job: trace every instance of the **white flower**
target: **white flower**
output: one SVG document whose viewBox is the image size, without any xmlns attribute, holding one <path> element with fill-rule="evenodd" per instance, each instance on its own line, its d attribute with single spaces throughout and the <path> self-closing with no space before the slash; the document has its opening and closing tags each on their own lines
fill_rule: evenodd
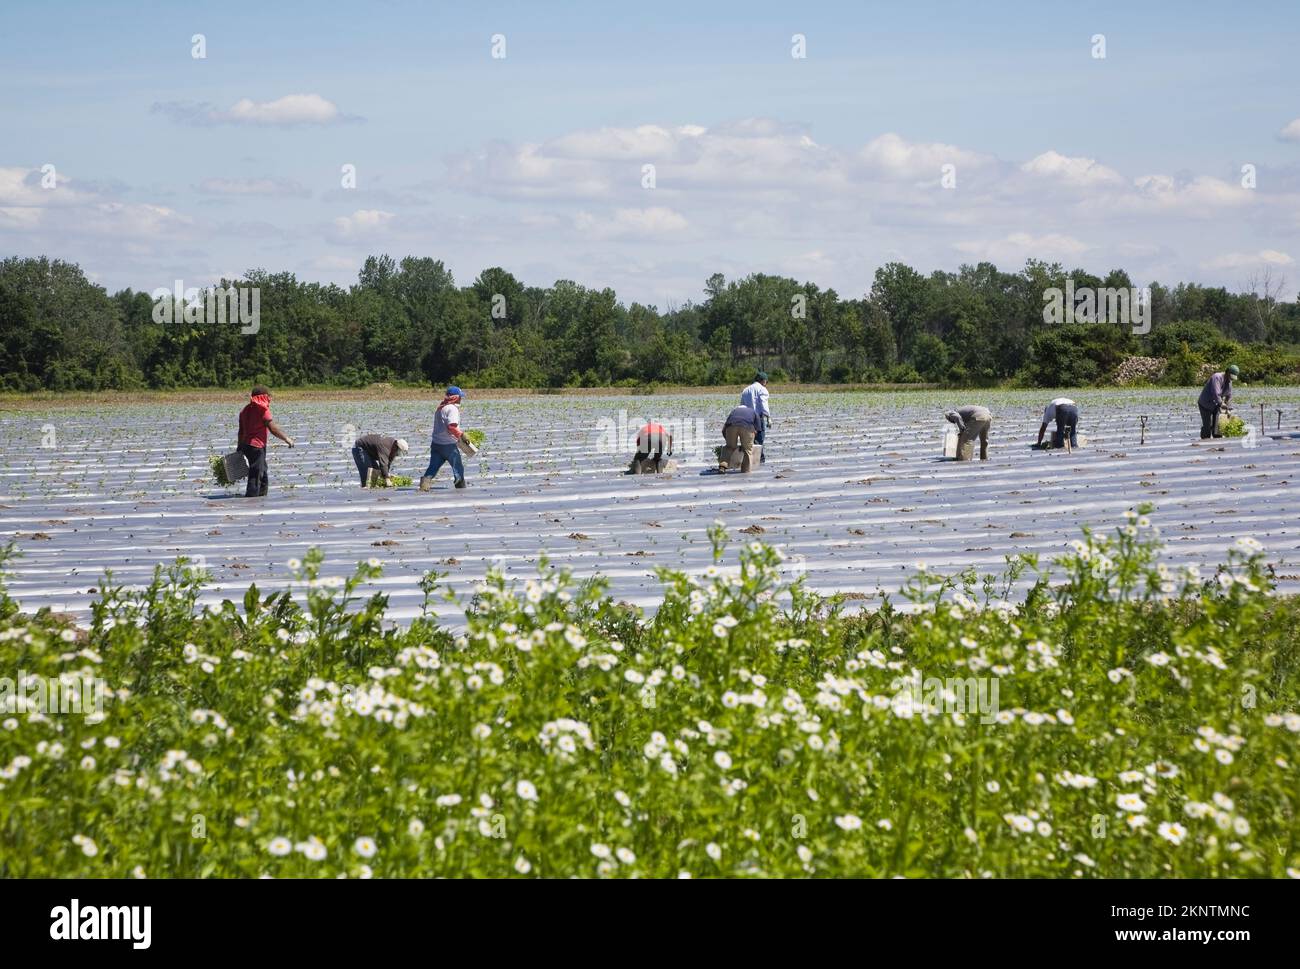
<svg viewBox="0 0 1300 969">
<path fill-rule="evenodd" d="M 590 847 L 591 854 L 600 859 L 607 860 L 611 857 L 612 853 L 608 845 L 601 843 L 593 843 Z"/>
<path fill-rule="evenodd" d="M 615 854 L 620 862 L 627 865 L 633 864 L 636 860 L 635 854 L 629 849 L 625 847 L 621 847 L 616 850 Z"/>
<path fill-rule="evenodd" d="M 319 861 L 324 860 L 327 854 L 327 850 L 324 844 L 316 837 L 312 836 L 305 842 L 301 842 L 295 845 L 295 849 L 302 853 L 308 860 L 315 861 Z"/>
<path fill-rule="evenodd" d="M 705 847 L 706 854 L 715 861 L 721 860 L 722 850 L 716 843 L 710 842 Z"/>
<path fill-rule="evenodd" d="M 731 768 L 732 764 L 732 760 L 728 754 L 724 751 L 719 750 L 715 752 L 713 759 L 716 765 L 723 770 L 727 770 Z"/>
<path fill-rule="evenodd" d="M 855 815 L 849 814 L 835 817 L 835 824 L 845 831 L 851 831 L 860 829 L 862 825 L 861 819 Z"/>
<path fill-rule="evenodd" d="M 412 818 L 408 825 L 408 833 L 412 836 L 417 836 L 417 837 L 423 833 L 425 829 L 424 823 L 418 818 Z"/>
<path fill-rule="evenodd" d="M 1217 761 L 1222 764 L 1230 764 L 1233 760 L 1233 754 L 1229 751 L 1224 749 L 1220 749 L 1215 751 L 1214 755 Z"/>
<path fill-rule="evenodd" d="M 1146 809 L 1146 804 L 1138 794 L 1128 793 L 1117 795 L 1116 800 L 1117 806 L 1121 809 L 1127 811 L 1141 812 Z"/>
<path fill-rule="evenodd" d="M 527 874 L 531 871 L 532 867 L 531 863 L 523 856 L 519 856 L 514 863 L 514 867 L 517 872 L 521 874 Z"/>
<path fill-rule="evenodd" d="M 877 828 L 888 831 L 893 829 L 892 821 L 888 819 L 881 819 L 877 821 Z"/>
<path fill-rule="evenodd" d="M 538 793 L 536 788 L 532 782 L 527 780 L 521 780 L 517 782 L 516 789 L 517 796 L 522 799 L 528 801 L 538 801 Z"/>
<path fill-rule="evenodd" d="M 368 837 L 358 837 L 354 844 L 354 849 L 357 854 L 366 859 L 372 858 L 377 853 L 377 846 L 374 840 Z"/>
<path fill-rule="evenodd" d="M 1157 832 L 1159 835 L 1175 845 L 1179 845 L 1185 837 L 1187 832 L 1183 826 L 1175 822 L 1163 822 L 1157 826 Z"/>
<path fill-rule="evenodd" d="M 299 559 L 295 558 L 291 558 L 286 562 L 288 569 L 296 571 L 301 567 L 301 563 Z"/>
<path fill-rule="evenodd" d="M 286 837 L 276 837 L 268 844 L 267 848 L 268 852 L 274 856 L 281 857 L 288 855 L 292 850 L 292 844 Z"/>
</svg>

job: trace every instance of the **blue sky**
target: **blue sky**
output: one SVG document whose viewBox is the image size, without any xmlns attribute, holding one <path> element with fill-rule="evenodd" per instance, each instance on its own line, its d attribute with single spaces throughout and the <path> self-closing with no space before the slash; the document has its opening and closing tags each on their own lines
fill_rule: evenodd
<svg viewBox="0 0 1300 969">
<path fill-rule="evenodd" d="M 697 297 L 710 273 L 782 272 L 859 295 L 879 264 L 898 258 L 926 271 L 986 259 L 1015 270 L 1031 255 L 1095 270 L 1126 267 L 1138 281 L 1187 279 L 1236 286 L 1262 268 L 1300 280 L 1300 90 L 1292 64 L 1300 10 L 1294 3 L 675 3 L 58 3 L 6 6 L 0 17 L 0 253 L 71 258 L 108 288 L 198 285 L 257 266 L 347 284 L 368 252 L 441 257 L 464 284 L 486 266 L 502 265 L 536 285 L 567 277 L 661 306 Z M 340 188 L 342 164 L 357 166 L 357 189 Z M 191 35 L 205 34 L 207 58 L 191 58 Z M 57 188 L 40 188 L 44 164 L 56 165 Z M 793 34 L 806 36 L 807 58 L 791 58 Z M 505 35 L 506 58 L 491 57 L 491 35 Z M 1257 186 L 1242 187 L 1241 165 L 1256 166 Z M 1105 34 L 1106 58 L 1092 57 L 1092 35 Z M 642 165 L 656 165 L 656 187 L 642 186 Z M 942 187 L 941 165 L 954 165 L 955 187 Z"/>
</svg>

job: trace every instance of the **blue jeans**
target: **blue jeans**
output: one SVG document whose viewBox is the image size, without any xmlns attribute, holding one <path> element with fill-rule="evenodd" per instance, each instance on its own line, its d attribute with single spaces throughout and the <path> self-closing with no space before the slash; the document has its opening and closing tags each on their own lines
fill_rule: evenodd
<svg viewBox="0 0 1300 969">
<path fill-rule="evenodd" d="M 424 477 L 434 477 L 444 463 L 450 463 L 452 468 L 455 482 L 464 482 L 464 471 L 460 450 L 457 444 L 440 444 L 432 441 L 430 462 L 424 473 Z"/>
<path fill-rule="evenodd" d="M 1053 448 L 1063 448 L 1066 434 L 1068 433 L 1071 448 L 1078 448 L 1077 434 L 1078 412 L 1077 407 L 1066 405 L 1056 407 L 1056 429 L 1053 434 L 1052 441 Z"/>
<path fill-rule="evenodd" d="M 369 482 L 369 474 L 371 470 L 379 467 L 377 463 L 363 448 L 354 446 L 352 449 L 352 455 L 360 475 L 360 482 L 362 487 L 368 486 Z"/>
</svg>

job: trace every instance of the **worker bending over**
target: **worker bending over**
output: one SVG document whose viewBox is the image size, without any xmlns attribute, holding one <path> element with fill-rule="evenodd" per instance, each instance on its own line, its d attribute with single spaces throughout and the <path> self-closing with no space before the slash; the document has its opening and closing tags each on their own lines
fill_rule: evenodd
<svg viewBox="0 0 1300 969">
<path fill-rule="evenodd" d="M 752 458 L 754 441 L 762 428 L 761 421 L 757 413 L 753 408 L 743 405 L 739 405 L 731 410 L 723 426 L 723 434 L 725 445 L 720 452 L 719 463 L 719 471 L 724 472 L 729 469 L 730 457 L 738 446 L 743 453 L 740 471 L 748 474 L 752 469 Z"/>
<path fill-rule="evenodd" d="M 640 474 L 648 467 L 657 473 L 663 470 L 665 458 L 672 455 L 673 437 L 662 425 L 648 421 L 638 432 L 636 443 L 636 452 L 629 468 L 624 474 Z"/>
<path fill-rule="evenodd" d="M 988 460 L 988 439 L 992 417 L 987 408 L 977 405 L 967 405 L 948 412 L 945 416 L 948 421 L 955 424 L 959 432 L 957 456 L 957 461 L 973 460 L 974 442 L 978 437 L 980 444 L 980 461 Z"/>
<path fill-rule="evenodd" d="M 1068 451 L 1078 446 L 1077 427 L 1079 414 L 1077 405 L 1074 401 L 1064 397 L 1059 397 L 1052 400 L 1045 409 L 1036 444 L 1037 447 L 1041 447 L 1048 424 L 1055 419 L 1056 427 L 1052 437 L 1052 448 L 1065 447 Z"/>
<path fill-rule="evenodd" d="M 368 487 L 371 471 L 377 471 L 382 484 L 387 485 L 392 463 L 400 456 L 408 453 L 409 447 L 405 440 L 376 433 L 370 433 L 357 438 L 352 449 L 352 454 L 360 475 L 361 488 Z"/>
</svg>

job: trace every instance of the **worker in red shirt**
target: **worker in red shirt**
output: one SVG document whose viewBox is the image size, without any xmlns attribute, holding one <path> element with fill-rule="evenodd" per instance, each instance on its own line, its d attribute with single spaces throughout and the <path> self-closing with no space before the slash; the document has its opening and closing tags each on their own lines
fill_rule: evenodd
<svg viewBox="0 0 1300 969">
<path fill-rule="evenodd" d="M 636 443 L 637 450 L 629 468 L 624 474 L 641 474 L 647 466 L 657 473 L 663 470 L 665 457 L 672 455 L 673 437 L 662 425 L 648 421 L 638 432 Z"/>
<path fill-rule="evenodd" d="M 243 408 L 239 415 L 238 450 L 248 460 L 249 471 L 245 497 L 260 497 L 268 494 L 269 478 L 266 459 L 267 436 L 269 432 L 284 441 L 291 449 L 295 442 L 283 432 L 273 419 L 270 410 L 271 391 L 261 385 L 257 385 L 250 391 L 250 403 Z"/>
</svg>

